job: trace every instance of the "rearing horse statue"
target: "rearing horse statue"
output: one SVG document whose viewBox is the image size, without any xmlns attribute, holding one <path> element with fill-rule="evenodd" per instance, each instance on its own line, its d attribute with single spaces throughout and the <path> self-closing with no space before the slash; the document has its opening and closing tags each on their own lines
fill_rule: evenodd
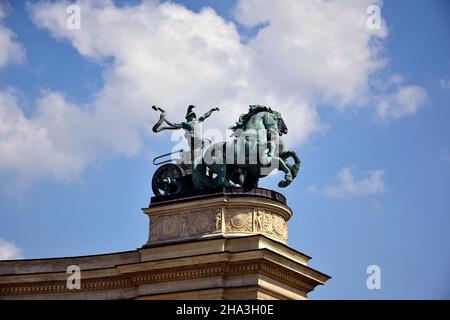
<svg viewBox="0 0 450 320">
<path fill-rule="evenodd" d="M 296 153 L 285 149 L 281 136 L 287 133 L 288 129 L 280 113 L 268 107 L 259 105 L 250 105 L 248 113 L 241 115 L 236 125 L 230 128 L 233 132 L 234 140 L 213 144 L 206 150 L 201 158 L 194 159 L 192 180 L 195 188 L 202 189 L 210 187 L 237 187 L 252 188 L 257 187 L 259 178 L 266 176 L 275 169 L 279 169 L 285 173 L 284 180 L 279 182 L 278 187 L 287 187 L 297 175 L 300 168 L 300 160 Z M 294 163 L 290 164 L 286 159 L 293 158 Z"/>
</svg>

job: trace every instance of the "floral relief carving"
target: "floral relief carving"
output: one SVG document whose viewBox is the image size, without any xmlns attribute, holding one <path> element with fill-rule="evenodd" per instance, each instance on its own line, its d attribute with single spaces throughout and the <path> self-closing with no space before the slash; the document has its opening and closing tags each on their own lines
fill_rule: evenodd
<svg viewBox="0 0 450 320">
<path fill-rule="evenodd" d="M 273 229 L 278 235 L 283 236 L 284 234 L 285 227 L 286 223 L 284 219 L 281 216 L 277 215 L 272 215 L 273 217 Z"/>
<path fill-rule="evenodd" d="M 169 215 L 171 216 L 161 217 L 161 237 L 164 238 L 171 238 L 179 236 L 180 230 L 179 223 L 180 217 L 175 215 Z"/>
<path fill-rule="evenodd" d="M 227 231 L 238 231 L 245 232 L 252 231 L 252 216 L 253 212 L 247 208 L 235 208 L 237 209 L 232 209 L 227 212 Z"/>
<path fill-rule="evenodd" d="M 282 215 L 275 211 L 268 210 L 263 207 L 256 207 L 252 208 L 244 207 L 239 207 L 225 208 L 217 207 L 208 209 L 193 211 L 183 211 L 173 214 L 156 216 L 151 218 L 150 229 L 150 241 L 156 241 L 201 236 L 209 233 L 230 232 L 259 233 L 285 241 L 287 240 L 287 223 Z"/>
<path fill-rule="evenodd" d="M 253 231 L 258 232 L 279 238 L 283 240 L 287 240 L 287 223 L 284 218 L 284 217 L 274 212 L 269 211 L 262 209 L 256 208 L 254 212 L 253 224 L 254 226 Z"/>
<path fill-rule="evenodd" d="M 274 233 L 273 232 L 273 215 L 269 213 L 265 213 L 264 218 L 264 229 L 265 233 L 270 234 Z"/>
<path fill-rule="evenodd" d="M 212 213 L 213 214 L 211 210 L 206 210 L 208 211 L 204 211 L 190 212 L 189 216 L 190 218 L 190 235 L 200 233 L 209 232 L 207 231 L 212 231 L 211 224 Z"/>
</svg>

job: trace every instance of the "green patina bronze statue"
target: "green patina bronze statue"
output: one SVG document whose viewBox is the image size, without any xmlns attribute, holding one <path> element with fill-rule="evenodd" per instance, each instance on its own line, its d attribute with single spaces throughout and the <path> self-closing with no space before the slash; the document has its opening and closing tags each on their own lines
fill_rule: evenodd
<svg viewBox="0 0 450 320">
<path fill-rule="evenodd" d="M 194 106 L 190 105 L 188 109 L 185 122 L 175 124 L 167 120 L 163 109 L 153 106 L 153 110 L 161 112 L 160 118 L 153 128 L 154 133 L 164 130 L 171 130 L 184 129 L 186 138 L 190 147 L 189 151 L 180 150 L 155 158 L 155 160 L 165 156 L 183 151 L 183 158 L 173 161 L 167 160 L 158 164 L 165 163 L 156 170 L 152 182 L 152 188 L 156 196 L 161 196 L 205 190 L 210 188 L 227 187 L 240 187 L 248 189 L 257 187 L 259 179 L 270 174 L 273 170 L 278 169 L 284 172 L 284 179 L 278 183 L 278 187 L 287 187 L 297 175 L 300 168 L 300 160 L 296 153 L 285 149 L 281 136 L 289 132 L 280 113 L 262 105 L 250 105 L 247 113 L 240 116 L 238 122 L 230 128 L 233 132 L 232 140 L 213 144 L 207 147 L 203 138 L 200 124 L 215 111 L 220 111 L 215 107 L 198 119 L 192 110 Z M 287 162 L 289 158 L 293 158 L 294 164 Z"/>
<path fill-rule="evenodd" d="M 179 124 L 173 123 L 167 120 L 165 111 L 164 109 L 154 106 L 151 107 L 156 111 L 161 111 L 160 117 L 157 123 L 153 126 L 152 131 L 156 133 L 165 130 L 172 130 L 185 129 L 185 136 L 191 149 L 197 149 L 203 147 L 203 140 L 201 127 L 201 123 L 211 115 L 215 111 L 219 111 L 219 108 L 213 108 L 211 109 L 201 117 L 197 119 L 196 115 L 192 110 L 197 106 L 189 105 L 187 110 L 186 117 L 185 116 L 186 121 Z M 166 126 L 163 126 L 165 122 Z"/>
</svg>

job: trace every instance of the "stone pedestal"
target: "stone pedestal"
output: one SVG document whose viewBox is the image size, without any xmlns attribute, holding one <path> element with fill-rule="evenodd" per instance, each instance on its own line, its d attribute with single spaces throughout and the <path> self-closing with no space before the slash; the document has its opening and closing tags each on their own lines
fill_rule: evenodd
<svg viewBox="0 0 450 320">
<path fill-rule="evenodd" d="M 246 191 L 242 189 L 227 189 L 223 188 L 195 195 L 159 198 L 153 198 L 148 208 L 142 210 L 150 217 L 149 240 L 145 246 L 153 246 L 168 243 L 192 241 L 202 239 L 225 237 L 239 237 L 260 234 L 279 242 L 286 244 L 288 235 L 287 221 L 292 217 L 292 210 L 287 206 L 285 197 L 279 193 L 269 190 L 259 188 Z"/>
</svg>

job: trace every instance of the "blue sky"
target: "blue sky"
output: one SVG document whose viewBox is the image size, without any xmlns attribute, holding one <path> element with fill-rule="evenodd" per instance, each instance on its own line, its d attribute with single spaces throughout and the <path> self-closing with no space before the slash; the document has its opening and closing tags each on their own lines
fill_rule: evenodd
<svg viewBox="0 0 450 320">
<path fill-rule="evenodd" d="M 149 131 L 157 117 L 148 106 L 156 104 L 166 107 L 171 119 L 181 120 L 187 104 L 197 104 L 202 112 L 215 105 L 221 108 L 220 116 L 211 117 L 210 128 L 222 130 L 236 121 L 239 113 L 246 111 L 248 104 L 267 103 L 282 112 L 290 129 L 287 141 L 302 157 L 302 169 L 296 181 L 288 188 L 281 190 L 276 187 L 276 178 L 263 179 L 261 186 L 284 192 L 295 215 L 289 223 L 289 246 L 314 257 L 309 265 L 334 277 L 309 296 L 314 299 L 415 299 L 450 298 L 450 236 L 448 230 L 450 222 L 450 128 L 450 4 L 446 1 L 375 1 L 321 2 L 297 1 L 291 2 L 239 1 L 178 1 L 160 5 L 154 1 L 91 2 L 81 2 L 81 30 L 69 30 L 65 27 L 67 3 L 3 1 L 0 18 L 0 246 L 0 258 L 29 258 L 84 255 L 135 249 L 146 242 L 148 222 L 140 208 L 147 206 L 151 195 L 150 180 L 155 168 L 151 163 L 153 156 L 171 150 L 176 143 L 166 133 L 156 137 Z M 381 7 L 382 30 L 367 30 L 367 6 L 374 3 Z M 377 264 L 381 269 L 381 290 L 368 290 L 366 267 Z"/>
</svg>

